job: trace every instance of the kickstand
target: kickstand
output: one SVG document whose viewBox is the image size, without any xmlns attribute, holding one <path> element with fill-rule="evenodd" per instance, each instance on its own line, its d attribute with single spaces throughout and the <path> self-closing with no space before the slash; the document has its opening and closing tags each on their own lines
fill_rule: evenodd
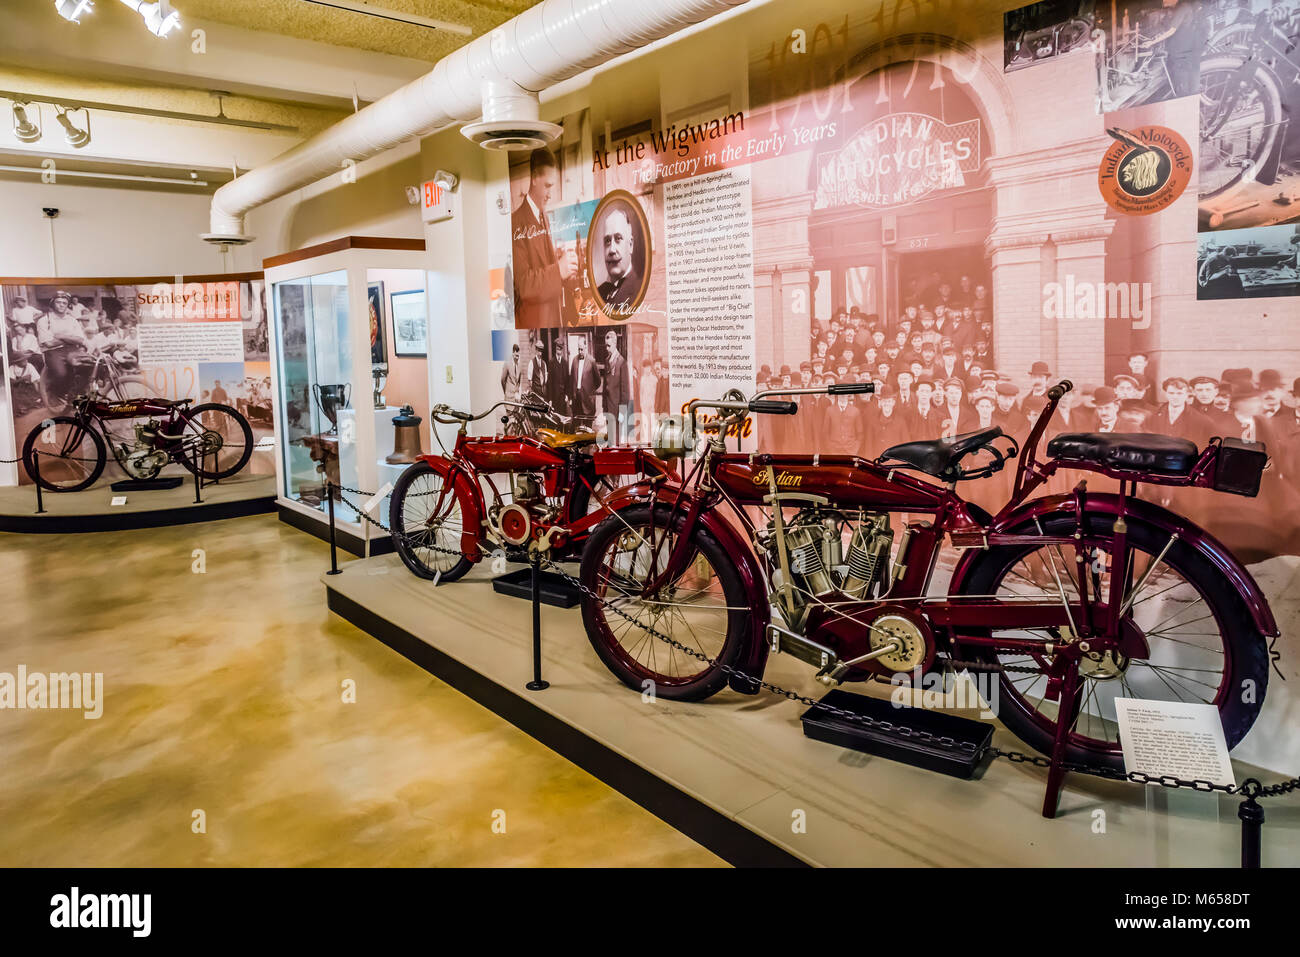
<svg viewBox="0 0 1300 957">
<path fill-rule="evenodd" d="M 1050 819 L 1055 818 L 1058 809 L 1060 793 L 1063 788 L 1066 772 L 1064 765 L 1069 736 L 1078 717 L 1081 701 L 1082 684 L 1077 665 L 1071 663 L 1062 680 L 1056 730 L 1050 761 L 1042 812 L 1042 816 Z"/>
</svg>

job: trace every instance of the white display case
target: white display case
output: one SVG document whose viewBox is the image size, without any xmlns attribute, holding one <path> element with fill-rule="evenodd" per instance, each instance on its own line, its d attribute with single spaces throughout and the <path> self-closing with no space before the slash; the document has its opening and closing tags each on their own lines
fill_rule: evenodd
<svg viewBox="0 0 1300 957">
<path fill-rule="evenodd" d="M 393 420 L 401 405 L 375 404 L 373 371 L 382 359 L 385 370 L 393 360 L 386 285 L 374 276 L 400 276 L 403 291 L 428 288 L 423 240 L 350 237 L 265 260 L 272 331 L 270 350 L 276 446 L 277 499 L 283 519 L 323 535 L 328 525 L 328 483 L 345 489 L 335 500 L 335 520 L 341 546 L 353 551 L 370 550 L 372 540 L 387 539 L 386 533 L 356 513 L 368 497 L 358 492 L 375 492 L 401 472 L 383 461 L 393 448 Z M 403 400 L 428 405 L 425 357 L 420 357 L 420 368 L 407 375 L 416 398 Z M 387 524 L 386 498 L 370 514 Z"/>
</svg>

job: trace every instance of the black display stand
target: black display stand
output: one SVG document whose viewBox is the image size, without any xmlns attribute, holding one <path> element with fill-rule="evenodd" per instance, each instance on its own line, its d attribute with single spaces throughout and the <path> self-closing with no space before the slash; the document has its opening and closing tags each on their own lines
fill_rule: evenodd
<svg viewBox="0 0 1300 957">
<path fill-rule="evenodd" d="M 837 715 L 823 708 L 811 707 L 800 716 L 807 737 L 933 771 L 967 779 L 973 778 L 987 757 L 994 729 L 991 724 L 923 708 L 896 707 L 889 701 L 834 689 L 820 699 L 822 703 L 873 721 L 882 721 L 932 736 L 950 738 L 953 744 L 881 730 Z"/>
<path fill-rule="evenodd" d="M 128 479 L 112 483 L 111 490 L 117 492 L 167 490 L 180 487 L 184 481 L 183 477 L 169 476 L 145 480 Z"/>
<path fill-rule="evenodd" d="M 561 576 L 552 572 L 538 571 L 539 583 L 540 601 L 545 604 L 566 609 L 574 607 L 581 601 L 581 592 Z M 493 590 L 500 594 L 529 600 L 533 599 L 532 568 L 525 568 L 495 578 L 492 582 Z"/>
</svg>

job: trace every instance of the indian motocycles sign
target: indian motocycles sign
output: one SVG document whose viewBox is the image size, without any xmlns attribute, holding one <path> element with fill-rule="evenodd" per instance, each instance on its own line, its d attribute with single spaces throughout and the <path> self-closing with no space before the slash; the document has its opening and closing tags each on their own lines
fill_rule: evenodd
<svg viewBox="0 0 1300 957">
<path fill-rule="evenodd" d="M 934 192 L 964 186 L 968 175 L 980 169 L 980 120 L 972 119 L 950 125 L 933 116 L 912 112 L 900 112 L 883 116 L 859 130 L 842 148 L 826 155 L 818 165 L 814 209 L 824 209 L 848 206 L 887 208 L 914 202 Z"/>
</svg>

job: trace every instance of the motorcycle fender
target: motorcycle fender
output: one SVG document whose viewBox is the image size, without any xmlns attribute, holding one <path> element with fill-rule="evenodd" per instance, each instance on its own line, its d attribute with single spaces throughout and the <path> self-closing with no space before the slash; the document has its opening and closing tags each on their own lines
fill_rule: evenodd
<svg viewBox="0 0 1300 957">
<path fill-rule="evenodd" d="M 462 508 L 462 535 L 460 549 L 471 562 L 476 563 L 482 559 L 480 544 L 482 531 L 482 518 L 485 514 L 485 505 L 481 489 L 474 475 L 462 464 L 439 455 L 420 455 L 418 460 L 427 464 L 472 505 L 469 509 Z"/>
<path fill-rule="evenodd" d="M 769 652 L 766 630 L 770 615 L 762 569 L 745 536 L 729 521 L 715 509 L 704 509 L 697 519 L 735 560 L 748 600 L 750 615 L 748 644 L 735 666 L 752 680 L 735 677 L 729 678 L 728 683 L 735 691 L 745 694 L 757 694 L 760 689 L 756 681 L 762 678 Z M 682 494 L 680 485 L 658 482 L 647 482 L 621 489 L 606 502 L 612 512 L 634 505 L 645 504 L 653 498 L 655 502 L 671 506 L 677 505 Z M 685 509 L 688 503 L 682 502 L 680 507 Z"/>
<path fill-rule="evenodd" d="M 1221 542 L 1191 521 L 1157 505 L 1137 498 L 1127 497 L 1122 500 L 1115 494 L 1088 493 L 1086 497 L 1087 509 L 1117 516 L 1121 511 L 1135 519 L 1178 534 L 1180 539 L 1195 548 L 1226 576 L 1243 599 L 1255 625 L 1264 636 L 1273 637 L 1281 634 L 1267 600 L 1251 574 Z M 1074 514 L 1074 495 L 1065 494 L 1034 499 L 1024 503 L 989 531 L 1006 531 L 1026 521 L 1058 513 Z M 981 552 L 973 549 L 965 551 L 954 572 L 952 590 L 957 593 Z"/>
</svg>

